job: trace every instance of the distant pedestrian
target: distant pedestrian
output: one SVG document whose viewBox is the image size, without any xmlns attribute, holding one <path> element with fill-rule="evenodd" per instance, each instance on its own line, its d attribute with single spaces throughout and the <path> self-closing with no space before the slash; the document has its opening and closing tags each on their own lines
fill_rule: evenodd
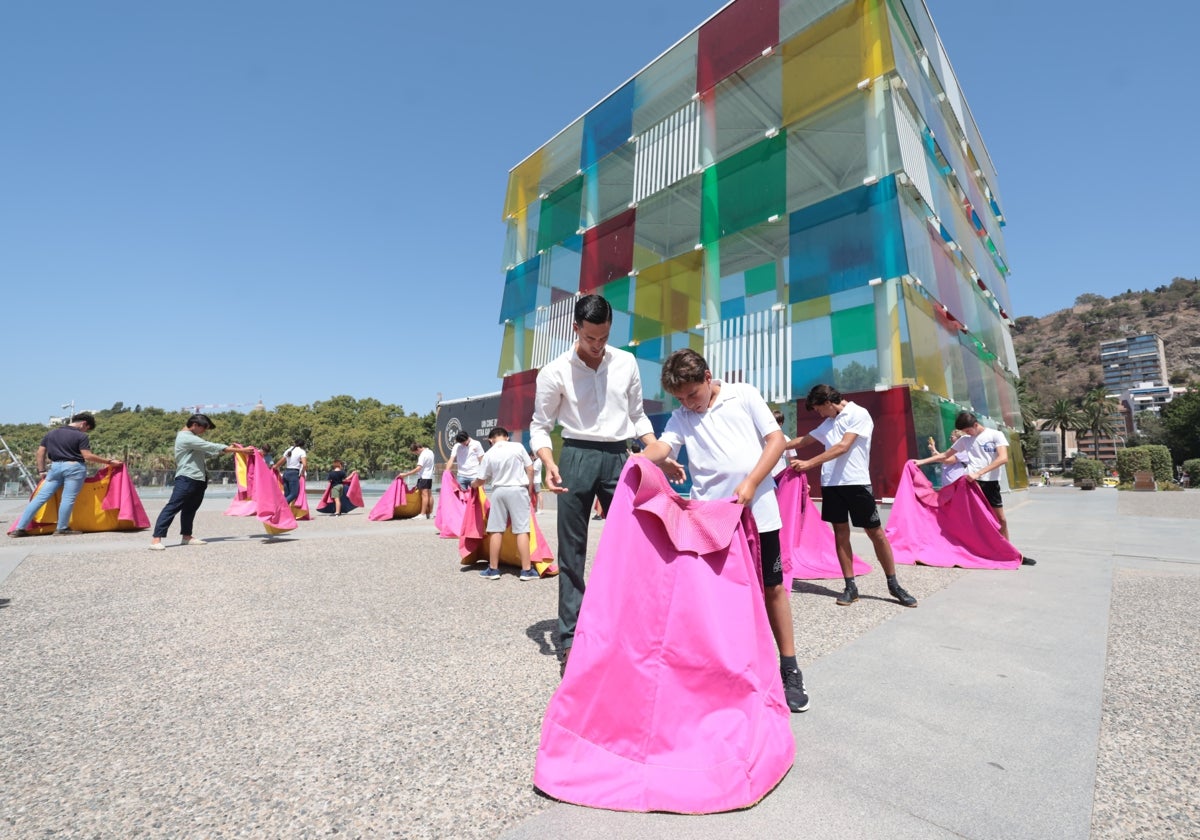
<svg viewBox="0 0 1200 840">
<path fill-rule="evenodd" d="M 344 470 L 343 461 L 335 459 L 332 464 L 332 469 L 328 472 L 327 477 L 329 484 L 329 494 L 334 503 L 334 516 L 342 516 L 342 500 L 345 488 L 344 483 L 347 476 Z"/>
<path fill-rule="evenodd" d="M 479 488 L 490 482 L 491 490 L 489 497 L 490 507 L 486 528 L 489 539 L 489 567 L 479 574 L 486 580 L 496 580 L 501 576 L 498 568 L 504 530 L 510 529 L 515 537 L 521 568 L 518 580 L 529 581 L 538 579 L 538 573 L 531 567 L 530 544 L 531 493 L 533 485 L 533 462 L 523 445 L 510 441 L 506 428 L 496 426 L 489 434 L 490 447 L 483 459 L 477 478 L 473 480 L 473 486 Z"/>
<path fill-rule="evenodd" d="M 307 453 L 303 446 L 304 442 L 303 438 L 296 438 L 292 447 L 289 447 L 275 463 L 272 468 L 284 467 L 282 476 L 285 498 L 289 505 L 294 504 L 299 495 L 300 483 L 300 475 L 306 474 L 307 464 Z"/>
<path fill-rule="evenodd" d="M 204 440 L 202 436 L 215 427 L 205 414 L 193 414 L 186 421 L 185 428 L 177 433 L 174 449 L 176 468 L 172 495 L 156 521 L 150 550 L 166 550 L 161 541 L 166 535 L 176 515 L 180 515 L 182 545 L 203 546 L 206 541 L 194 537 L 193 530 L 195 515 L 203 501 L 207 487 L 206 456 L 235 452 L 254 454 L 255 448 L 234 444 L 228 445 Z"/>
<path fill-rule="evenodd" d="M 36 459 L 41 485 L 21 515 L 17 527 L 9 536 L 25 537 L 34 517 L 44 504 L 61 488 L 64 493 L 58 507 L 58 515 L 54 535 L 61 536 L 82 533 L 69 527 L 75 502 L 87 476 L 86 462 L 116 466 L 122 462 L 96 456 L 91 450 L 88 432 L 95 430 L 95 418 L 90 412 L 81 412 L 72 416 L 68 424 L 48 432 L 43 438 L 37 450 Z"/>
<path fill-rule="evenodd" d="M 432 450 L 420 443 L 416 442 L 411 444 L 410 451 L 417 456 L 417 466 L 408 472 L 400 473 L 400 478 L 418 474 L 416 488 L 420 495 L 421 503 L 421 512 L 428 520 L 432 514 L 432 492 L 435 458 Z"/>
</svg>

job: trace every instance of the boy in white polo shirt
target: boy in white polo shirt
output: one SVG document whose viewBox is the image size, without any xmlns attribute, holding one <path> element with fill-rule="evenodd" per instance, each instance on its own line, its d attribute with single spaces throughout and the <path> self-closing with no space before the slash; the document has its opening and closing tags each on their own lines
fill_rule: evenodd
<svg viewBox="0 0 1200 840">
<path fill-rule="evenodd" d="M 766 611 L 780 655 L 780 667 L 786 702 L 793 713 L 809 709 L 809 700 L 795 656 L 793 621 L 788 592 L 784 589 L 779 534 L 781 520 L 773 482 L 767 480 L 783 452 L 784 436 L 766 403 L 753 385 L 715 381 L 704 357 L 687 348 L 671 354 L 663 364 L 661 379 L 664 388 L 683 404 L 673 412 L 660 439 L 647 445 L 642 454 L 655 464 L 677 456 L 681 447 L 687 447 L 692 479 L 692 498 L 702 500 L 726 499 L 734 495 L 742 505 L 750 504 L 759 531 Z"/>
<path fill-rule="evenodd" d="M 486 527 L 489 538 L 489 568 L 479 573 L 486 581 L 499 579 L 500 573 L 498 569 L 503 533 L 509 526 L 515 536 L 521 567 L 519 581 L 537 580 L 539 575 L 531 568 L 530 533 L 531 493 L 534 469 L 531 458 L 523 446 L 510 441 L 508 430 L 498 426 L 492 429 L 488 436 L 491 446 L 481 461 L 478 477 L 472 481 L 472 486 L 478 488 L 491 483 L 490 510 Z"/>
<path fill-rule="evenodd" d="M 872 490 L 869 471 L 870 445 L 874 423 L 868 412 L 853 402 L 845 401 L 840 393 L 831 386 L 821 384 L 812 388 L 806 399 L 806 408 L 817 412 L 825 420 L 809 434 L 785 443 L 787 449 L 800 449 L 815 442 L 821 443 L 827 451 L 810 459 L 792 460 L 791 467 L 800 472 L 821 464 L 822 518 L 833 527 L 838 558 L 845 580 L 845 590 L 835 603 L 846 607 L 859 599 L 853 568 L 853 554 L 850 541 L 850 525 L 863 528 L 873 546 L 878 561 L 885 573 L 889 592 L 904 607 L 917 607 L 917 600 L 901 587 L 897 579 L 891 547 L 883 530 Z"/>
</svg>

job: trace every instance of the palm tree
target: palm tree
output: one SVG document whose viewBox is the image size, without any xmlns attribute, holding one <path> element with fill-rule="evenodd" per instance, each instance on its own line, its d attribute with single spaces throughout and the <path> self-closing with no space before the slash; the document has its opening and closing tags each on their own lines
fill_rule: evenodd
<svg viewBox="0 0 1200 840">
<path fill-rule="evenodd" d="M 1098 460 L 1099 443 L 1101 437 L 1111 437 L 1116 434 L 1117 430 L 1113 422 L 1113 415 L 1118 411 L 1117 402 L 1107 396 L 1103 388 L 1099 388 L 1091 391 L 1084 397 L 1081 429 L 1087 432 L 1092 441 L 1093 449 L 1093 458 Z"/>
<path fill-rule="evenodd" d="M 1043 422 L 1043 429 L 1056 429 L 1060 431 L 1061 450 L 1060 448 L 1061 465 L 1065 468 L 1066 448 L 1065 444 L 1066 432 L 1070 430 L 1080 430 L 1083 426 L 1082 415 L 1069 400 L 1060 399 L 1055 401 L 1049 411 L 1048 416 Z"/>
</svg>

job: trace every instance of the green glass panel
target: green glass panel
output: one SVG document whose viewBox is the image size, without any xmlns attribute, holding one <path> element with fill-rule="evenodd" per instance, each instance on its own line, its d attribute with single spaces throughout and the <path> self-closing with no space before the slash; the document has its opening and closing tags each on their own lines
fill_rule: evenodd
<svg viewBox="0 0 1200 840">
<path fill-rule="evenodd" d="M 580 225 L 584 179 L 581 175 L 572 179 L 542 201 L 539 222 L 537 245 L 539 251 L 543 251 L 577 233 Z"/>
<path fill-rule="evenodd" d="M 868 305 L 834 312 L 830 315 L 833 337 L 833 355 L 839 355 L 875 349 L 877 345 L 876 339 L 874 305 Z"/>
<path fill-rule="evenodd" d="M 770 263 L 745 271 L 745 291 L 748 296 L 756 295 L 774 291 L 776 287 L 776 267 L 774 263 Z"/>
<path fill-rule="evenodd" d="M 786 198 L 786 135 L 782 132 L 705 169 L 703 178 L 702 241 L 707 245 L 725 236 L 764 222 L 785 212 Z"/>
<path fill-rule="evenodd" d="M 604 285 L 599 292 L 616 311 L 630 312 L 630 290 L 631 278 L 627 276 Z"/>
</svg>

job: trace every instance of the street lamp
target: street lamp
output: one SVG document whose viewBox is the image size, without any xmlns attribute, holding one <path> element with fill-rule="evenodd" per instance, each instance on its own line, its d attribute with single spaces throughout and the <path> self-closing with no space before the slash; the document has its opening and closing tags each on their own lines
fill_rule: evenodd
<svg viewBox="0 0 1200 840">
<path fill-rule="evenodd" d="M 67 416 L 67 423 L 69 424 L 71 419 L 74 415 L 75 400 L 70 401 L 61 405 L 61 409 L 65 410 L 69 409 Z"/>
</svg>

